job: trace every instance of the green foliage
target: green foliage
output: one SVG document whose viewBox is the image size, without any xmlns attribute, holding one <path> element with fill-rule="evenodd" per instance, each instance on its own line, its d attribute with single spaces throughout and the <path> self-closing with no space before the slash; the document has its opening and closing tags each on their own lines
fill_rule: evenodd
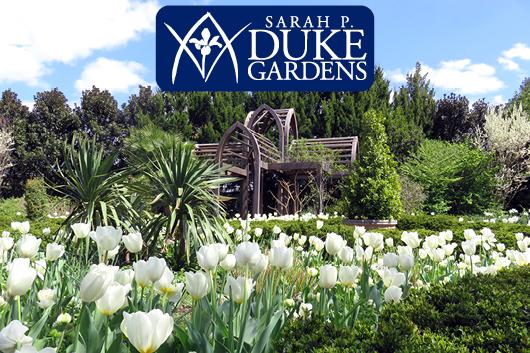
<svg viewBox="0 0 530 353">
<path fill-rule="evenodd" d="M 84 222 L 92 224 L 94 228 L 98 225 L 107 224 L 113 219 L 116 223 L 120 218 L 115 211 L 115 207 L 120 197 L 120 193 L 115 189 L 126 180 L 124 172 L 113 168 L 117 153 L 111 153 L 104 157 L 105 149 L 99 146 L 94 139 L 80 138 L 74 138 L 70 145 L 64 145 L 66 158 L 64 164 L 57 166 L 60 182 L 55 189 L 70 202 L 73 208 L 72 215 L 67 219 L 67 224 L 79 222 Z"/>
<path fill-rule="evenodd" d="M 526 77 L 522 82 L 520 86 L 519 90 L 509 102 L 509 105 L 513 107 L 518 105 L 522 105 L 523 109 L 530 115 L 530 77 Z"/>
<path fill-rule="evenodd" d="M 175 253 L 177 260 L 182 261 L 185 255 L 189 258 L 191 246 L 199 246 L 204 241 L 212 242 L 224 235 L 219 230 L 216 218 L 224 216 L 224 210 L 214 192 L 221 185 L 234 179 L 223 177 L 220 169 L 211 162 L 199 159 L 193 154 L 193 145 L 184 143 L 175 143 L 169 151 L 158 150 L 144 165 L 140 172 L 141 177 L 132 188 L 153 206 L 153 218 L 149 225 L 145 235 L 150 245 L 154 246 L 161 235 L 163 240 L 173 241 L 178 249 Z"/>
<path fill-rule="evenodd" d="M 468 120 L 469 112 L 469 101 L 465 96 L 457 95 L 452 93 L 449 95 L 445 95 L 437 101 L 436 111 L 434 119 L 434 124 L 432 134 L 433 137 L 448 141 L 461 141 L 464 136 L 471 133 L 473 131 L 473 127 Z"/>
<path fill-rule="evenodd" d="M 402 210 L 400 195 L 400 189 L 399 176 L 396 171 L 397 164 L 394 160 L 387 143 L 387 137 L 384 125 L 384 117 L 382 113 L 371 110 L 364 115 L 364 126 L 361 143 L 360 154 L 360 161 L 356 163 L 355 169 L 347 180 L 345 189 L 346 213 L 350 218 L 356 218 L 389 219 L 398 217 Z"/>
<path fill-rule="evenodd" d="M 170 133 L 151 123 L 140 128 L 132 129 L 130 136 L 125 141 L 124 145 L 126 157 L 130 163 L 143 164 L 150 157 L 158 151 L 161 150 L 168 154 L 174 144 L 182 141 L 181 136 L 175 133 Z"/>
<path fill-rule="evenodd" d="M 406 176 L 400 176 L 401 192 L 401 200 L 405 213 L 408 214 L 416 212 L 420 212 L 423 208 L 424 203 L 427 197 L 422 187 L 419 183 L 415 182 Z"/>
<path fill-rule="evenodd" d="M 496 169 L 491 155 L 465 144 L 450 143 L 441 141 L 428 140 L 423 143 L 415 154 L 401 166 L 402 173 L 422 185 L 428 196 L 425 206 L 426 210 L 441 213 L 467 214 L 480 213 L 496 204 L 494 193 L 496 181 L 495 176 Z"/>
<path fill-rule="evenodd" d="M 42 178 L 36 178 L 27 180 L 25 188 L 25 197 L 26 212 L 27 216 L 30 220 L 34 220 L 45 217 L 48 213 L 49 209 L 49 202 L 47 194 L 46 185 Z"/>
<path fill-rule="evenodd" d="M 388 143 L 392 153 L 398 162 L 402 162 L 412 153 L 413 153 L 424 140 L 425 136 L 421 127 L 406 115 L 401 106 L 397 106 L 390 114 L 385 121 L 385 126 L 388 137 Z"/>
<path fill-rule="evenodd" d="M 381 314 L 378 333 L 374 350 L 381 352 L 425 352 L 429 351 L 442 352 L 466 352 L 471 348 L 476 352 L 525 352 L 530 350 L 530 343 L 528 329 L 528 309 L 530 305 L 530 292 L 527 285 L 530 280 L 530 268 L 526 266 L 505 270 L 494 276 L 490 275 L 468 276 L 457 282 L 436 285 L 427 291 L 423 290 L 413 291 L 409 297 L 399 304 L 386 307 Z"/>
</svg>

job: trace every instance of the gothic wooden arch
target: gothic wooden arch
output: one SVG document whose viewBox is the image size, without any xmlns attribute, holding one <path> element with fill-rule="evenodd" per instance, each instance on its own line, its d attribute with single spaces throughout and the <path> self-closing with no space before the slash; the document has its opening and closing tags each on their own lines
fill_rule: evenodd
<svg viewBox="0 0 530 353">
<path fill-rule="evenodd" d="M 219 143 L 216 151 L 215 160 L 220 167 L 225 167 L 232 173 L 243 177 L 240 184 L 241 210 L 241 214 L 247 214 L 248 197 L 249 189 L 249 174 L 252 174 L 253 178 L 252 214 L 261 214 L 262 182 L 262 161 L 259 144 L 255 136 L 248 127 L 239 122 L 235 122 L 224 134 Z M 230 157 L 240 160 L 238 165 L 230 165 Z M 230 143 L 232 138 L 234 143 Z M 250 163 L 252 163 L 252 168 L 250 168 Z"/>
<path fill-rule="evenodd" d="M 285 155 L 285 149 L 287 145 L 285 129 L 284 125 L 274 109 L 266 104 L 262 104 L 248 117 L 245 124 L 249 129 L 258 133 L 264 135 L 266 134 L 273 124 L 276 124 L 278 130 L 279 140 L 278 150 L 280 151 L 281 159 L 283 159 Z"/>
</svg>

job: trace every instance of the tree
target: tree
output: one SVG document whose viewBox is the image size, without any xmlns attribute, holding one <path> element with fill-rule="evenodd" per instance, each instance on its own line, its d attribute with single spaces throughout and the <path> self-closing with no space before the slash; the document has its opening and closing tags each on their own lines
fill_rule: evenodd
<svg viewBox="0 0 530 353">
<path fill-rule="evenodd" d="M 12 167 L 12 162 L 11 154 L 12 150 L 13 142 L 11 135 L 6 128 L 1 128 L 0 131 L 0 188 L 4 178 L 9 168 Z"/>
<path fill-rule="evenodd" d="M 407 75 L 406 81 L 406 85 L 401 87 L 394 96 L 393 104 L 394 108 L 401 107 L 405 116 L 421 128 L 426 135 L 429 135 L 432 129 L 434 116 L 436 108 L 435 95 L 434 89 L 431 86 L 430 82 L 427 78 L 427 74 L 422 74 L 421 69 L 421 64 L 417 63 L 414 72 Z"/>
<path fill-rule="evenodd" d="M 412 153 L 416 150 L 418 146 L 422 143 L 425 137 L 422 129 L 412 120 L 407 117 L 403 111 L 402 107 L 396 107 L 389 115 L 385 122 L 386 129 L 388 137 L 388 143 L 392 153 L 397 161 L 401 163 Z M 361 140 L 364 137 L 360 136 Z"/>
<path fill-rule="evenodd" d="M 521 105 L 523 110 L 528 114 L 530 114 L 530 77 L 526 77 L 523 81 L 520 86 L 519 90 L 515 95 L 509 102 L 509 106 L 514 106 Z"/>
<path fill-rule="evenodd" d="M 346 184 L 345 191 L 346 209 L 348 217 L 379 219 L 396 219 L 402 211 L 402 206 L 400 198 L 400 185 L 399 176 L 396 170 L 397 164 L 390 151 L 387 141 L 387 136 L 385 131 L 383 114 L 374 110 L 370 110 L 363 115 L 364 124 L 361 134 L 360 159 L 356 164 L 353 171 Z"/>
<path fill-rule="evenodd" d="M 10 90 L 6 90 L 2 94 L 0 101 L 0 130 L 4 131 L 5 138 L 2 138 L 5 150 L 8 143 L 7 135 L 9 135 L 12 142 L 10 145 L 11 152 L 9 153 L 11 168 L 4 170 L 3 189 L 0 190 L 2 196 L 21 196 L 23 192 L 25 180 L 22 173 L 20 162 L 24 153 L 25 141 L 26 141 L 25 128 L 29 111 L 27 107 L 22 104 L 16 93 Z"/>
<path fill-rule="evenodd" d="M 449 141 L 461 141 L 466 135 L 471 133 L 473 128 L 469 118 L 469 101 L 465 96 L 457 95 L 453 93 L 446 95 L 437 102 L 432 134 L 433 138 Z"/>
<path fill-rule="evenodd" d="M 469 214 L 476 214 L 495 206 L 494 192 L 496 183 L 495 176 L 496 169 L 492 155 L 467 144 L 435 140 L 426 140 L 413 155 L 400 167 L 403 174 L 421 185 L 427 194 L 425 205 L 426 210 L 438 213 Z"/>
<path fill-rule="evenodd" d="M 525 184 L 530 174 L 530 120 L 528 114 L 524 112 L 522 105 L 512 107 L 508 107 L 493 109 L 488 112 L 485 119 L 484 132 L 478 136 L 478 140 L 483 148 L 493 153 L 497 162 L 500 166 L 500 170 L 497 175 L 498 183 L 497 193 L 506 206 Z"/>
<path fill-rule="evenodd" d="M 83 91 L 80 104 L 74 111 L 80 122 L 82 131 L 89 137 L 95 137 L 97 142 L 101 144 L 107 152 L 121 147 L 124 138 L 128 136 L 131 123 L 131 119 L 120 111 L 117 102 L 108 90 L 101 90 L 93 86 L 92 89 Z"/>
</svg>

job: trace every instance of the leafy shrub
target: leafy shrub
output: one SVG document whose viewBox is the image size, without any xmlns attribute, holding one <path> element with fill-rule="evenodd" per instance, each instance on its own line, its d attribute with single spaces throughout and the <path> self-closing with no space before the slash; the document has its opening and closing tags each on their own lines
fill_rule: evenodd
<svg viewBox="0 0 530 353">
<path fill-rule="evenodd" d="M 26 212 L 27 216 L 30 220 L 34 220 L 45 217 L 48 213 L 49 207 L 49 200 L 47 194 L 45 181 L 41 178 L 33 178 L 35 179 L 30 179 L 26 182 L 25 191 L 25 197 Z"/>
<path fill-rule="evenodd" d="M 424 191 L 422 186 L 418 183 L 412 180 L 406 176 L 400 176 L 401 190 L 401 203 L 402 201 L 404 211 L 408 214 L 421 211 L 423 207 L 425 201 L 427 197 Z"/>
<path fill-rule="evenodd" d="M 378 336 L 375 342 L 374 351 L 385 352 L 425 352 L 429 351 L 448 352 L 528 352 L 530 345 L 528 329 L 528 312 L 530 308 L 530 292 L 527 287 L 530 280 L 530 268 L 528 266 L 508 269 L 495 276 L 491 275 L 468 276 L 455 283 L 436 285 L 427 291 L 423 290 L 413 291 L 409 297 L 401 303 L 384 308 L 380 318 Z"/>
<path fill-rule="evenodd" d="M 441 141 L 427 140 L 420 147 L 414 155 L 402 165 L 401 169 L 404 175 L 421 184 L 427 194 L 426 209 L 437 213 L 470 214 L 481 213 L 485 210 L 493 207 L 496 203 L 495 191 L 496 183 L 495 175 L 496 171 L 492 155 L 463 143 L 452 143 Z"/>
<path fill-rule="evenodd" d="M 402 211 L 400 196 L 400 186 L 399 177 L 396 171 L 397 164 L 390 151 L 387 141 L 387 136 L 384 125 L 385 118 L 382 113 L 370 109 L 363 117 L 365 127 L 362 132 L 360 155 L 360 160 L 356 162 L 355 169 L 346 182 L 345 193 L 345 214 L 351 218 L 396 219 Z"/>
</svg>

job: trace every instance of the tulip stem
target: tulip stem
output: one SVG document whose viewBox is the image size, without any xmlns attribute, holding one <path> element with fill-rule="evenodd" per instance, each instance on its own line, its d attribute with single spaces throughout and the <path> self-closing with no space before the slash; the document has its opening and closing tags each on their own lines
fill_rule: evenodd
<svg viewBox="0 0 530 353">
<path fill-rule="evenodd" d="M 17 299 L 18 318 L 19 321 L 22 321 L 21 308 L 21 303 L 20 296 L 18 296 Z"/>
<path fill-rule="evenodd" d="M 64 338 L 66 329 L 63 329 L 60 337 L 59 342 L 57 346 L 57 351 L 60 351 L 60 349 L 62 345 Z"/>
<path fill-rule="evenodd" d="M 86 264 L 88 264 L 89 250 L 89 244 L 90 246 L 89 241 L 89 236 L 87 236 L 85 242 L 85 260 Z"/>
</svg>

